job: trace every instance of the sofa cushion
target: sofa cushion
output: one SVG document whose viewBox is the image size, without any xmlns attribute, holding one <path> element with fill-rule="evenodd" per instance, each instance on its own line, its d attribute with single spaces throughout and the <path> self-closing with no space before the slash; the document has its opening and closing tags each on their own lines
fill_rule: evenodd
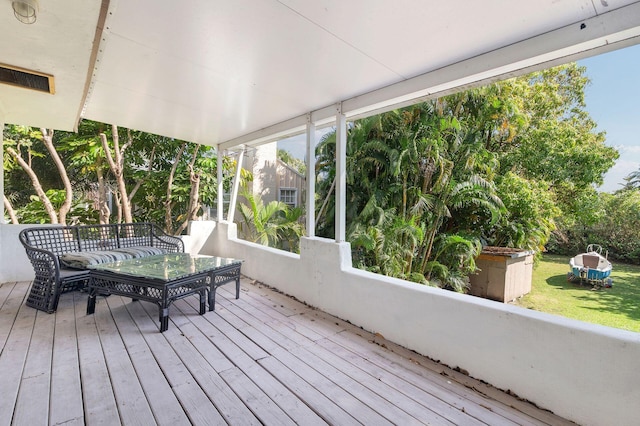
<svg viewBox="0 0 640 426">
<path fill-rule="evenodd" d="M 127 259 L 131 259 L 134 257 L 127 253 L 113 250 L 115 251 L 92 251 L 67 253 L 60 255 L 60 262 L 66 267 L 76 269 L 86 269 L 88 265 L 93 265 Z"/>
<path fill-rule="evenodd" d="M 148 246 L 141 246 L 137 247 L 123 247 L 112 250 L 114 251 L 124 253 L 136 258 L 144 257 L 154 255 L 166 254 L 167 250 L 161 248 Z"/>
</svg>

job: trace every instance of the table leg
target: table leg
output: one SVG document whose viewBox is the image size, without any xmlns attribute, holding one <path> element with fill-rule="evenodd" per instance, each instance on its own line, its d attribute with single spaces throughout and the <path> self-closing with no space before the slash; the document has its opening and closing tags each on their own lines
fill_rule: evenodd
<svg viewBox="0 0 640 426">
<path fill-rule="evenodd" d="M 212 284 L 209 291 L 208 303 L 209 305 L 209 311 L 214 311 L 215 309 L 215 298 L 216 288 L 215 284 Z"/>
<path fill-rule="evenodd" d="M 168 329 L 169 321 L 169 309 L 168 307 L 164 307 L 160 309 L 160 332 L 164 332 Z"/>
<path fill-rule="evenodd" d="M 200 299 L 200 307 L 199 314 L 201 315 L 205 314 L 206 310 L 206 296 L 207 290 L 208 289 L 204 288 L 199 291 Z"/>
<path fill-rule="evenodd" d="M 90 287 L 89 292 L 87 307 L 87 315 L 94 314 L 95 310 L 96 299 L 96 295 L 97 291 L 95 287 Z"/>
<path fill-rule="evenodd" d="M 239 271 L 238 273 L 238 277 L 236 279 L 236 299 L 239 299 L 240 289 L 240 280 Z"/>
</svg>

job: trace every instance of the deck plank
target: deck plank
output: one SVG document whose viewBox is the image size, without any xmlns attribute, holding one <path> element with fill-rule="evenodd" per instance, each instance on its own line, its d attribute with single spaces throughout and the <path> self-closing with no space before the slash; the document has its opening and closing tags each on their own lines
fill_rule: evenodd
<svg viewBox="0 0 640 426">
<path fill-rule="evenodd" d="M 176 327 L 180 326 L 179 338 L 169 338 L 169 342 L 186 367 L 225 420 L 230 424 L 259 425 L 260 423 L 253 413 L 241 400 L 209 361 L 212 360 L 218 367 L 222 367 L 223 372 L 237 368 L 227 359 L 227 363 L 220 363 L 219 359 L 222 353 L 203 335 L 201 331 L 188 320 L 183 320 L 188 316 L 182 316 L 183 321 L 175 323 Z M 197 318 L 189 314 L 190 320 Z M 179 314 L 173 317 L 181 317 Z M 209 358 L 210 353 L 214 356 Z"/>
<path fill-rule="evenodd" d="M 444 413 L 449 413 L 449 417 L 452 422 L 472 424 L 478 421 L 465 414 L 463 406 L 457 407 L 453 407 L 443 403 L 432 395 L 428 393 L 422 392 L 422 401 L 432 401 L 430 408 L 438 407 Z M 293 331 L 299 331 L 305 327 L 297 326 L 295 320 L 297 315 L 285 317 L 281 316 L 277 320 L 279 312 L 272 313 L 274 320 L 268 324 L 278 324 L 278 329 L 285 334 L 289 334 L 281 325 L 286 325 Z M 413 415 L 424 420 L 424 416 L 429 413 L 429 409 L 425 406 L 405 399 L 394 400 L 395 404 L 405 405 L 405 408 L 413 413 Z M 341 358 L 333 356 L 330 352 L 325 350 L 324 356 L 329 358 L 330 362 L 326 364 L 325 370 L 334 366 L 340 364 Z M 348 374 L 355 373 L 357 365 L 345 365 L 343 362 L 343 373 Z M 324 334 L 331 336 L 335 335 L 337 331 L 345 331 L 345 326 L 337 326 Z M 312 355 L 310 351 L 315 354 L 322 353 L 322 348 L 314 347 L 308 351 L 309 357 L 301 356 L 305 361 Z M 372 388 L 378 387 L 382 382 L 377 378 L 369 376 L 374 381 L 368 380 Z M 389 395 L 392 388 L 390 387 L 378 392 L 382 395 Z M 367 381 L 367 375 L 357 375 L 359 383 Z M 504 419 L 498 418 L 493 418 L 494 424 L 505 424 Z M 312 308 L 298 313 L 298 315 L 309 314 L 313 313 Z M 320 361 L 309 363 L 310 366 L 318 365 Z M 380 406 L 371 401 L 368 403 L 376 407 Z M 421 389 L 413 389 L 420 395 Z M 363 397 L 368 398 L 372 398 L 364 393 Z M 255 307 L 256 302 L 250 304 Z M 377 369 L 377 366 L 372 366 L 373 369 Z M 281 299 L 282 303 L 287 301 Z M 396 394 L 391 395 L 398 396 L 396 389 Z M 499 419 L 501 423 L 494 423 L 498 421 Z M 277 303 L 280 301 L 271 301 Z"/>
<path fill-rule="evenodd" d="M 425 407 L 415 404 L 413 413 L 406 412 L 407 404 L 401 405 L 399 399 L 389 395 L 383 396 L 385 390 L 391 391 L 393 389 L 386 389 L 378 383 L 368 382 L 363 383 L 356 380 L 337 367 L 340 365 L 332 364 L 333 359 L 325 353 L 319 353 L 317 347 L 311 348 L 299 348 L 291 352 L 296 357 L 323 375 L 363 403 L 372 408 L 382 416 L 391 422 L 404 425 L 423 424 L 427 418 L 426 413 L 430 414 L 428 419 L 430 424 L 450 424 L 443 417 L 434 412 L 429 412 Z"/>
<path fill-rule="evenodd" d="M 0 289 L 3 294 L 2 301 L 2 305 L 0 308 L 0 324 L 5 325 L 0 328 L 0 351 L 4 350 L 10 332 L 25 298 L 25 283 L 4 283 Z"/>
<path fill-rule="evenodd" d="M 338 358 L 350 362 L 352 366 L 363 370 L 376 381 L 390 388 L 389 395 L 394 394 L 396 398 L 403 396 L 412 400 L 422 406 L 422 415 L 419 409 L 414 412 L 418 419 L 425 420 L 425 416 L 430 410 L 448 419 L 454 424 L 513 424 L 498 416 L 484 415 L 484 410 L 479 414 L 454 395 L 448 395 L 428 381 L 407 380 L 403 377 L 394 375 L 386 371 L 382 363 L 370 361 L 366 363 L 361 362 L 361 356 L 352 353 L 327 339 L 318 343 L 330 354 L 334 354 Z M 367 377 L 358 375 L 360 380 L 366 381 Z M 351 374 L 356 374 L 355 370 L 351 370 Z"/>
<path fill-rule="evenodd" d="M 227 299 L 221 298 L 220 305 L 226 310 L 221 310 L 220 315 L 226 317 L 230 322 L 235 323 L 237 328 L 244 332 L 251 331 L 249 332 L 259 331 L 263 334 L 267 333 L 266 337 L 276 344 L 277 347 L 281 347 L 287 349 L 294 349 L 300 346 L 308 346 L 313 344 L 313 340 L 292 327 L 287 328 L 284 324 L 262 310 L 265 306 L 257 307 L 248 303 L 244 300 L 233 300 L 233 302 Z M 272 310 L 272 312 L 281 315 L 279 311 Z M 313 337 L 320 336 L 314 333 Z"/>
<path fill-rule="evenodd" d="M 393 343 L 257 283 L 243 278 L 240 299 L 236 300 L 233 285 L 219 288 L 215 311 L 199 315 L 199 298 L 191 295 L 171 305 L 169 330 L 159 334 L 158 306 L 117 296 L 99 297 L 95 314 L 86 316 L 87 293 L 64 293 L 55 314 L 49 315 L 23 305 L 30 283 L 7 283 L 0 285 L 0 393 L 0 425 L 35 424 L 111 425 L 116 424 L 230 424 L 265 425 L 296 424 L 314 425 L 335 424 L 417 424 L 564 425 L 570 422 Z"/>
<path fill-rule="evenodd" d="M 478 395 L 472 391 L 466 392 L 467 387 L 453 386 L 460 389 L 459 392 L 466 397 L 472 397 L 474 404 L 465 404 L 465 399 L 450 390 L 435 387 L 427 381 L 425 385 L 427 390 L 413 384 L 404 382 L 391 374 L 392 382 L 409 394 L 420 394 L 427 401 L 433 401 L 431 408 L 438 407 L 442 413 L 447 413 L 451 420 L 456 423 L 465 422 L 469 423 L 480 420 L 489 424 L 554 424 L 554 414 L 544 421 L 510 409 L 504 410 L 502 403 L 498 403 Z M 316 331 L 328 337 L 345 338 L 347 330 L 359 338 L 354 344 L 358 348 L 371 346 L 375 336 L 313 308 L 305 306 L 298 310 L 298 315 L 285 316 L 280 312 L 273 310 L 267 312 L 278 323 L 285 321 L 291 329 L 298 330 L 308 325 L 312 331 Z M 276 305 L 286 303 L 291 298 L 278 292 L 272 292 L 268 300 L 268 305 Z M 260 309 L 260 298 L 253 292 L 247 289 L 245 298 L 253 300 L 249 303 L 252 313 Z M 410 351 L 406 351 L 404 361 L 418 358 L 425 362 L 436 365 L 442 371 L 454 371 L 433 362 Z M 223 288 L 221 293 L 227 298 L 220 298 L 220 305 L 235 309 L 244 303 L 231 303 L 229 296 L 231 292 Z M 361 360 L 369 355 L 368 350 L 355 355 L 356 366 L 362 364 Z M 441 383 L 446 380 L 439 374 L 434 374 L 429 379 Z M 518 404 L 518 400 L 507 395 L 508 402 Z M 323 328 L 314 328 L 316 324 L 323 324 Z M 363 340 L 362 335 L 368 336 L 370 340 Z M 376 349 L 383 350 L 379 345 L 373 345 Z M 327 323 L 331 324 L 330 328 L 325 328 Z M 344 351 L 342 356 L 349 357 Z M 377 372 L 380 366 L 374 366 Z M 445 394 L 447 398 L 439 399 Z M 506 395 L 500 391 L 498 395 Z M 398 374 L 398 370 L 393 373 Z"/>
<path fill-rule="evenodd" d="M 238 396 L 254 414 L 258 418 L 262 424 L 295 425 L 295 422 L 266 394 L 254 383 L 246 376 L 244 372 L 236 368 L 221 372 L 221 377 L 225 380 Z"/>
<path fill-rule="evenodd" d="M 249 378 L 285 412 L 298 424 L 313 425 L 327 424 L 309 408 L 304 402 L 299 399 L 257 363 L 249 354 L 245 353 L 231 341 L 238 335 L 225 336 L 217 330 L 212 339 L 214 344 L 219 346 L 222 353 L 236 364 L 243 372 Z M 193 317 L 192 320 L 203 333 L 214 328 L 213 323 L 220 324 L 225 321 L 221 318 L 211 317 Z M 182 301 L 175 303 L 179 307 L 187 301 Z"/>
<path fill-rule="evenodd" d="M 342 358 L 356 364 L 362 357 L 366 357 L 375 365 L 375 369 L 372 373 L 381 380 L 385 381 L 398 390 L 410 395 L 415 395 L 421 393 L 415 389 L 419 387 L 430 395 L 441 400 L 445 400 L 453 406 L 489 424 L 510 422 L 525 425 L 541 424 L 526 414 L 511 410 L 505 410 L 501 403 L 479 397 L 476 393 L 459 386 L 446 386 L 450 383 L 446 375 L 435 373 L 417 364 L 401 362 L 408 358 L 396 355 L 386 348 L 391 345 L 388 341 L 378 345 L 375 340 L 380 338 L 372 334 L 368 334 L 359 329 L 333 336 L 332 340 L 328 339 L 319 343 L 332 352 L 340 354 Z M 429 360 L 414 353 L 409 359 L 418 360 L 423 365 L 436 365 Z M 493 417 L 493 413 L 511 413 L 507 416 Z M 447 374 L 455 370 L 440 367 Z M 517 403 L 516 399 L 512 398 L 512 403 Z M 354 351 L 353 355 L 348 351 Z M 347 348 L 346 352 L 342 347 Z"/>
<path fill-rule="evenodd" d="M 438 407 L 442 413 L 449 413 L 450 422 L 459 423 L 463 422 L 468 424 L 472 424 L 476 420 L 459 411 L 462 407 L 455 408 L 443 403 L 439 400 L 430 394 L 423 392 L 423 399 L 427 401 L 432 401 L 431 408 Z M 423 405 L 418 404 L 408 400 L 395 400 L 395 404 L 403 404 L 416 416 L 424 421 L 425 416 L 430 417 L 432 422 L 441 417 L 433 413 L 429 414 L 429 409 Z M 285 334 L 291 334 L 281 325 L 286 324 L 290 329 L 292 333 L 306 327 L 297 326 L 294 320 L 297 316 L 282 317 L 282 315 L 279 319 L 275 319 L 268 324 L 278 324 L 278 329 Z M 324 334 L 331 335 L 335 335 L 337 330 L 345 330 L 345 326 L 337 326 Z M 327 368 L 333 365 L 335 366 L 340 360 L 334 357 L 328 365 Z M 343 364 L 345 371 L 350 370 L 355 371 L 354 366 L 346 366 Z M 313 347 L 312 351 L 316 354 L 321 351 L 322 348 Z M 310 314 L 312 310 L 310 309 L 298 314 Z M 359 375 L 358 380 L 366 380 L 365 376 Z M 363 394 L 362 397 L 371 399 L 371 395 Z M 278 318 L 278 312 L 275 313 L 271 312 L 274 318 Z M 379 384 L 379 380 L 374 378 L 372 383 Z M 372 406 L 378 407 L 380 405 L 369 401 Z M 326 350 L 324 355 L 330 357 Z M 384 389 L 381 394 L 386 394 Z M 308 358 L 303 356 L 302 359 Z M 313 362 L 308 365 L 313 365 Z M 420 389 L 415 390 L 420 392 Z M 308 321 L 306 318 L 304 321 Z"/>
<path fill-rule="evenodd" d="M 398 407 L 389 408 L 389 403 L 381 397 L 392 388 L 379 390 L 380 385 L 374 381 L 375 385 L 371 387 L 378 390 L 378 395 L 371 389 L 362 386 L 344 373 L 335 369 L 335 360 L 330 364 L 315 356 L 320 348 L 314 346 L 307 350 L 303 348 L 297 348 L 292 351 L 299 359 L 303 360 L 310 366 L 326 374 L 331 371 L 332 380 L 351 392 L 359 388 L 358 398 L 364 401 L 370 406 L 378 410 L 384 410 L 387 406 L 387 411 L 383 414 L 389 419 L 398 420 L 403 419 L 399 423 L 408 424 L 417 422 L 416 418 L 421 418 L 423 422 L 427 419 L 433 424 L 452 424 L 441 416 L 418 404 L 413 404 L 408 400 L 404 400 L 406 408 L 412 407 L 412 414 L 417 417 L 410 416 L 404 411 L 395 409 Z M 308 327 L 292 325 L 288 328 L 282 326 L 281 320 L 287 321 L 291 325 L 291 316 L 284 319 L 276 319 L 265 321 L 265 325 L 274 327 L 284 334 L 292 338 L 299 330 Z M 463 420 L 472 425 L 474 419 L 469 419 L 465 416 L 459 416 L 458 421 Z M 258 310 L 254 309 L 249 312 L 244 312 L 243 317 L 249 316 Z M 444 406 L 443 411 L 450 411 L 449 407 Z M 306 347 L 310 345 L 306 342 L 300 346 Z M 457 412 L 451 417 L 458 418 Z M 255 308 L 256 303 L 250 304 Z M 238 302 L 238 306 L 243 305 Z M 283 299 L 282 303 L 287 302 Z M 303 321 L 307 321 L 306 317 Z"/>
<path fill-rule="evenodd" d="M 130 358 L 147 400 L 158 424 L 170 426 L 178 424 L 184 424 L 188 422 L 188 418 L 178 400 L 168 384 L 150 349 L 124 305 L 131 300 L 116 296 L 110 296 L 105 299 L 111 311 L 123 311 L 122 315 L 114 315 L 114 319 L 121 335 L 129 357 Z"/>
<path fill-rule="evenodd" d="M 13 290 L 16 285 L 18 285 L 18 283 L 14 282 L 7 282 L 3 283 L 0 283 L 0 308 L 1 310 L 5 302 Z"/>
<path fill-rule="evenodd" d="M 62 295 L 59 302 L 59 308 L 55 315 L 55 324 L 54 347 L 51 368 L 51 409 L 49 422 L 53 425 L 84 425 L 84 413 L 82 395 L 75 316 L 74 294 L 70 293 Z"/>
<path fill-rule="evenodd" d="M 329 325 L 327 328 L 325 320 L 314 325 L 314 319 L 309 319 L 309 315 L 313 316 L 314 309 L 301 304 L 299 304 L 299 308 L 292 310 L 296 313 L 287 315 L 282 312 L 264 304 L 259 293 L 252 291 L 246 291 L 246 297 L 242 298 L 242 306 L 247 306 L 251 312 L 260 311 L 269 316 L 272 321 L 279 321 L 298 332 L 311 341 L 319 340 L 327 336 L 345 330 L 341 327 Z M 276 297 L 268 299 L 274 304 L 278 304 L 291 303 L 291 298 L 281 294 L 273 292 Z M 296 321 L 297 318 L 304 318 L 304 321 Z"/>
<path fill-rule="evenodd" d="M 262 333 L 271 333 L 271 337 L 275 342 L 288 341 L 292 342 L 296 340 L 300 343 L 296 348 L 287 343 L 280 347 L 292 354 L 318 372 L 346 391 L 353 394 L 355 398 L 377 411 L 389 420 L 405 424 L 418 423 L 417 419 L 394 406 L 393 407 L 383 398 L 370 389 L 363 386 L 333 366 L 314 355 L 317 350 L 315 346 L 309 350 L 304 349 L 314 343 L 300 334 L 295 327 L 289 328 L 284 326 L 277 320 L 268 320 L 259 310 L 255 309 L 245 311 L 240 309 L 241 303 L 230 303 L 226 301 L 221 301 L 226 307 L 247 322 L 256 326 L 262 322 Z M 452 424 L 443 417 L 435 412 L 430 412 L 425 406 L 420 409 L 414 410 L 414 414 L 418 414 L 423 421 L 427 418 L 433 424 Z M 473 424 L 474 420 L 466 415 L 462 415 L 436 399 L 436 404 L 440 403 L 440 409 L 444 412 L 453 412 L 448 416 L 459 424 L 464 421 L 468 424 Z M 259 316 L 252 319 L 253 315 Z"/>
<path fill-rule="evenodd" d="M 376 367 L 366 360 L 358 359 L 356 366 L 344 360 L 337 354 L 327 350 L 319 345 L 313 348 L 313 354 L 300 354 L 306 359 L 312 360 L 311 355 L 321 360 L 314 364 L 318 366 L 325 365 L 327 369 L 333 367 L 336 371 L 341 373 L 351 381 L 356 383 L 363 388 L 374 394 L 375 398 L 369 397 L 370 404 L 383 399 L 375 404 L 385 404 L 404 412 L 418 422 L 431 424 L 450 423 L 471 425 L 480 423 L 463 410 L 457 411 L 456 407 L 452 407 L 450 401 L 439 401 L 421 387 L 416 387 L 414 394 L 407 395 L 372 374 L 371 370 L 375 371 Z M 310 353 L 310 348 L 304 350 Z M 391 415 L 396 411 L 390 410 Z"/>
<path fill-rule="evenodd" d="M 0 425 L 9 425 L 12 420 L 29 346 L 35 322 L 37 311 L 22 304 L 18 310 L 15 321 L 12 321 L 12 326 L 5 345 L 0 356 L 0 395 Z"/>
<path fill-rule="evenodd" d="M 302 423 L 313 424 L 317 416 L 310 410 L 296 399 L 295 402 L 292 394 L 271 376 L 265 374 L 252 357 L 245 353 L 233 343 L 233 339 L 237 339 L 239 335 L 236 331 L 231 338 L 224 339 L 219 333 L 213 341 L 216 345 L 221 344 L 226 356 L 237 365 L 241 366 L 241 370 L 237 368 L 221 371 L 220 375 L 261 421 L 266 424 L 277 424 Z M 208 321 L 202 317 L 191 316 L 191 320 L 199 323 L 199 328 L 204 330 L 214 327 L 213 323 L 220 325 L 223 320 L 217 321 L 210 319 L 209 326 L 204 322 Z M 180 307 L 189 302 L 194 308 L 197 301 L 194 297 L 175 303 Z M 264 358 L 267 353 L 263 353 L 259 358 Z M 236 330 L 231 326 L 227 331 Z"/>
<path fill-rule="evenodd" d="M 260 360 L 259 364 L 267 370 L 300 399 L 305 401 L 308 406 L 325 421 L 330 424 L 343 425 L 360 425 L 361 423 L 351 416 L 348 412 L 343 409 L 342 401 L 339 401 L 339 405 L 311 384 L 303 379 L 279 360 L 271 356 Z"/>
<path fill-rule="evenodd" d="M 355 388 L 360 390 L 357 397 L 371 407 L 381 410 L 391 405 L 380 396 L 370 389 L 362 386 L 343 372 L 337 370 L 330 364 L 315 356 L 314 353 L 318 353 L 318 348 L 313 347 L 312 351 L 304 351 L 300 348 L 283 347 L 295 354 L 300 354 L 298 358 L 305 361 L 309 366 L 326 375 L 332 372 L 330 379 L 347 391 L 353 392 Z M 414 404 L 413 414 L 423 421 L 427 420 L 433 423 L 480 424 L 477 420 L 447 403 L 436 398 L 429 393 L 423 392 L 422 397 L 429 403 L 421 409 Z M 261 321 L 267 326 L 274 327 L 287 338 L 294 339 L 300 342 L 302 347 L 309 347 L 309 342 L 295 338 L 300 327 L 287 328 L 278 320 L 267 321 L 263 315 L 258 314 L 259 319 L 251 320 L 252 315 L 256 315 L 257 308 L 250 311 L 236 312 L 246 321 L 255 325 L 257 321 Z M 414 417 L 408 416 L 406 412 L 399 410 L 395 406 L 383 414 L 388 419 L 396 419 L 405 424 L 418 421 Z M 240 307 L 242 303 L 227 305 L 231 309 L 236 309 Z M 421 392 L 417 387 L 414 391 Z M 379 393 L 384 394 L 384 390 Z M 407 404 L 412 405 L 407 400 Z"/>
<path fill-rule="evenodd" d="M 298 364 L 294 371 L 298 372 L 302 369 L 308 373 L 314 371 L 305 367 L 310 367 L 353 397 L 355 401 L 344 394 L 340 395 L 341 391 L 335 388 L 332 391 L 332 398 L 340 398 L 342 405 L 349 401 L 355 404 L 348 412 L 356 412 L 360 415 L 365 414 L 367 410 L 357 405 L 362 403 L 368 407 L 375 407 L 374 411 L 388 420 L 405 424 L 418 423 L 418 420 L 397 407 L 391 405 L 384 398 L 345 375 L 329 364 L 315 356 L 312 352 L 316 350 L 315 346 L 309 350 L 304 350 L 315 343 L 309 339 L 309 333 L 307 327 L 298 327 L 288 319 L 292 316 L 283 316 L 281 310 L 267 308 L 262 310 L 251 309 L 255 305 L 234 301 L 233 304 L 226 305 L 229 310 L 235 310 L 237 315 L 250 324 L 262 323 L 272 328 L 271 337 L 275 342 L 287 342 L 277 349 L 273 349 L 272 354 L 282 349 L 286 350 L 289 354 L 297 355 L 297 360 L 303 361 L 306 365 Z M 450 424 L 452 423 L 432 412 L 429 417 L 432 424 Z M 426 408 L 422 407 L 420 414 L 424 422 Z M 310 380 L 319 380 L 319 375 L 314 374 Z M 362 420 L 366 423 L 373 420 L 365 416 Z M 303 335 L 299 333 L 302 328 L 306 329 Z M 316 333 L 312 333 L 315 338 L 321 337 Z M 290 357 L 287 365 L 294 362 Z M 296 346 L 292 347 L 292 342 L 297 342 Z M 221 304 L 225 304 L 229 301 L 222 301 Z M 280 314 L 281 320 L 276 319 Z M 276 356 L 281 359 L 283 355 Z M 376 422 L 382 421 L 376 418 Z"/>
<path fill-rule="evenodd" d="M 169 329 L 163 333 L 159 333 L 159 323 L 157 313 L 157 306 L 143 302 L 136 302 L 125 305 L 145 338 L 174 393 L 180 401 L 192 424 L 223 424 L 224 420 L 204 390 L 198 385 L 197 381 L 175 351 L 175 346 L 171 344 L 178 339 L 184 338 L 173 324 L 169 324 Z"/>
<path fill-rule="evenodd" d="M 87 293 L 73 293 L 76 308 L 75 312 L 78 341 L 78 351 L 80 362 L 80 372 L 86 424 L 90 426 L 97 425 L 109 426 L 120 421 L 120 417 L 105 358 L 97 328 L 94 315 L 86 315 Z"/>
<path fill-rule="evenodd" d="M 239 322 L 245 323 L 249 329 L 259 329 L 267 327 L 279 335 L 275 339 L 280 347 L 292 349 L 302 346 L 309 346 L 313 344 L 315 339 L 321 338 L 322 336 L 305 327 L 296 327 L 293 322 L 289 320 L 290 316 L 283 316 L 283 321 L 278 319 L 264 311 L 264 305 L 261 307 L 255 306 L 258 304 L 251 304 L 244 300 L 234 300 L 233 303 L 226 299 L 222 298 L 221 305 L 235 314 Z M 279 311 L 271 311 L 279 314 Z"/>
<path fill-rule="evenodd" d="M 381 337 L 363 330 L 316 309 L 305 306 L 298 315 L 288 316 L 289 321 L 307 323 L 310 316 L 315 319 L 312 326 L 314 330 L 330 338 L 335 335 L 337 340 L 346 335 L 343 331 L 348 331 L 359 338 L 352 346 L 359 349 L 356 359 L 372 356 L 369 350 L 375 350 L 374 354 L 390 358 L 393 365 L 401 365 L 411 370 L 415 374 L 424 375 L 429 371 L 429 380 L 445 385 L 445 389 L 452 394 L 453 401 L 460 396 L 464 399 L 468 399 L 475 404 L 466 404 L 466 410 L 476 411 L 477 414 L 489 411 L 497 412 L 504 418 L 500 421 L 514 422 L 522 425 L 535 424 L 573 424 L 545 410 L 540 409 L 529 403 L 521 400 L 445 366 L 385 340 Z M 285 303 L 290 297 L 278 292 L 272 292 L 269 297 L 270 304 Z M 247 298 L 260 299 L 249 288 Z M 258 283 L 257 287 L 269 291 L 267 287 Z M 386 350 L 383 346 L 393 347 L 393 351 Z M 393 374 L 401 374 L 401 371 L 393 371 Z M 378 344 L 370 344 L 378 339 Z M 322 328 L 329 324 L 330 329 Z M 472 391 L 477 388 L 482 391 Z M 412 360 L 408 364 L 405 360 Z M 314 327 L 321 324 L 319 328 Z"/>
<path fill-rule="evenodd" d="M 131 360 L 126 351 L 122 338 L 115 324 L 115 317 L 127 314 L 126 309 L 110 310 L 106 300 L 102 299 L 98 304 L 94 315 L 108 370 L 115 397 L 118 404 L 120 418 L 124 424 L 148 424 L 154 419 L 150 405 L 145 395 L 139 380 L 131 380 L 132 377 L 136 377 L 136 372 Z"/>
<path fill-rule="evenodd" d="M 295 300 L 281 293 L 271 291 L 266 287 L 258 282 L 249 286 L 243 287 L 245 297 L 241 299 L 255 308 L 262 310 L 275 320 L 280 321 L 297 330 L 312 340 L 319 340 L 318 335 L 321 337 L 327 337 L 345 330 L 342 321 L 335 321 L 335 318 L 327 316 L 319 316 L 320 311 L 314 308 L 295 302 L 299 307 L 295 309 L 296 315 L 285 315 L 281 312 L 270 309 L 265 304 L 264 299 L 268 300 L 271 304 L 278 304 L 291 303 Z M 228 291 L 228 288 L 221 287 L 223 292 Z"/>
<path fill-rule="evenodd" d="M 55 315 L 38 312 L 36 318 L 27 354 L 14 414 L 13 425 L 30 425 L 47 424 L 49 417 L 49 406 L 51 363 L 53 348 L 53 341 L 55 321 Z"/>
<path fill-rule="evenodd" d="M 371 407 L 367 405 L 334 382 L 323 373 L 317 371 L 309 366 L 286 350 L 282 349 L 278 349 L 272 355 L 312 386 L 332 401 L 339 401 L 341 408 L 354 417 L 363 424 L 374 424 L 378 425 L 391 424 L 391 422 L 378 413 Z"/>
</svg>

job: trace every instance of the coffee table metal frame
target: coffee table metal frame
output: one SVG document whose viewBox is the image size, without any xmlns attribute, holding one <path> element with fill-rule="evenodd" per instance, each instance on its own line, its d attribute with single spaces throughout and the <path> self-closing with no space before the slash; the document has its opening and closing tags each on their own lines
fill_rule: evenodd
<svg viewBox="0 0 640 426">
<path fill-rule="evenodd" d="M 87 314 L 93 314 L 95 310 L 96 296 L 100 294 L 114 294 L 129 297 L 134 301 L 143 300 L 155 303 L 159 308 L 160 333 L 168 330 L 169 316 L 169 307 L 174 301 L 193 294 L 200 294 L 200 316 L 206 312 L 206 297 L 208 291 L 208 299 L 209 311 L 213 311 L 215 307 L 215 295 L 217 287 L 232 281 L 236 281 L 236 299 L 239 299 L 241 260 L 237 262 L 210 270 L 199 271 L 176 279 L 162 279 L 146 277 L 139 277 L 128 274 L 107 270 L 91 269 L 88 287 L 89 293 L 87 307 Z"/>
</svg>

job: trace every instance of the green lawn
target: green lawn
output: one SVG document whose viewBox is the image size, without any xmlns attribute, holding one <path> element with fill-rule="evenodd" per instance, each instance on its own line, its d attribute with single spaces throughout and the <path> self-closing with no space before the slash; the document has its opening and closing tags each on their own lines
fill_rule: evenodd
<svg viewBox="0 0 640 426">
<path fill-rule="evenodd" d="M 613 282 L 613 287 L 593 291 L 590 286 L 567 282 L 567 272 L 569 272 L 569 258 L 563 256 L 545 255 L 542 260 L 534 269 L 531 293 L 513 303 L 522 307 L 559 315 L 584 321 L 632 331 L 640 332 L 640 266 L 613 263 L 613 271 L 611 275 Z"/>
</svg>

